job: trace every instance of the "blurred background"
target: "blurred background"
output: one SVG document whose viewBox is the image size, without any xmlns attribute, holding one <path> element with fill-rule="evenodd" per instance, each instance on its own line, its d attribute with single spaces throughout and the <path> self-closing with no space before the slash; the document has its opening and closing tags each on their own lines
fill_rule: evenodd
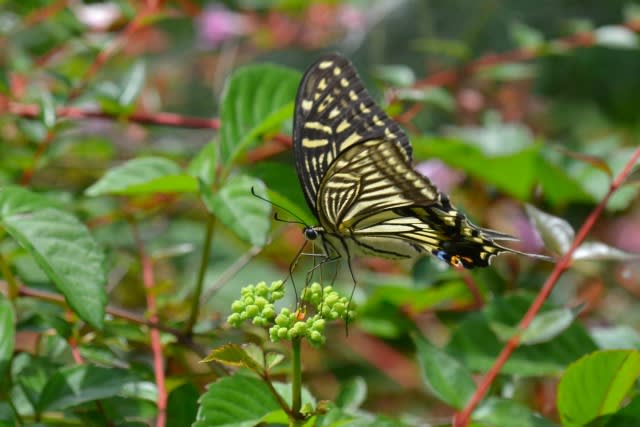
<svg viewBox="0 0 640 427">
<path fill-rule="evenodd" d="M 164 112 L 194 119 L 217 119 L 227 80 L 240 66 L 270 61 L 302 72 L 324 52 L 340 51 L 353 61 L 371 94 L 410 134 L 418 169 L 433 180 L 477 224 L 519 236 L 518 250 L 552 253 L 526 217 L 524 203 L 531 204 L 578 227 L 608 190 L 609 183 L 637 146 L 640 133 L 640 2 L 611 0 L 472 0 L 427 1 L 409 0 L 339 1 L 257 0 L 219 1 L 178 0 L 155 4 L 136 1 L 0 0 L 0 186 L 29 180 L 31 187 L 70 203 L 110 252 L 109 303 L 134 312 L 144 312 L 144 295 L 133 237 L 120 213 L 130 210 L 144 220 L 139 227 L 155 264 L 160 321 L 175 325 L 187 318 L 201 254 L 206 210 L 193 195 L 170 195 L 128 199 L 81 197 L 82 193 L 112 166 L 142 155 L 159 155 L 187 166 L 207 142 L 218 142 L 217 125 L 209 121 L 168 124 L 156 113 Z M 553 266 L 506 254 L 485 270 L 459 273 L 430 258 L 401 263 L 369 258 L 355 260 L 357 321 L 348 331 L 337 326 L 325 348 L 305 348 L 305 380 L 318 399 L 334 398 L 341 380 L 361 375 L 369 386 L 366 409 L 438 421 L 447 420 L 451 410 L 425 392 L 416 373 L 409 333 L 414 323 L 436 344 L 457 355 L 476 372 L 486 369 L 502 346 L 478 316 L 485 304 L 499 297 L 510 298 L 509 322 L 517 322 Z M 639 343 L 640 264 L 611 256 L 608 260 L 583 262 L 562 277 L 550 302 L 569 307 L 581 304 L 579 343 L 554 342 L 534 355 L 525 348 L 510 369 L 524 371 L 523 377 L 509 380 L 511 393 L 538 411 L 554 419 L 554 374 L 581 354 L 611 343 L 610 327 L 623 332 L 626 342 Z M 223 226 L 217 227 L 205 277 L 204 308 L 197 330 L 211 333 L 208 349 L 230 341 L 243 342 L 256 331 L 231 331 L 222 327 L 231 303 L 245 284 L 282 279 L 304 241 L 300 226 L 273 223 L 268 246 L 252 249 Z M 235 169 L 263 179 L 266 184 L 306 209 L 293 169 L 289 122 L 254 144 Z M 627 252 L 640 252 L 640 209 L 637 174 L 611 199 L 590 237 Z M 62 130 L 51 136 L 34 116 L 44 90 L 79 114 L 68 113 Z M 176 353 L 169 358 L 169 373 L 190 375 L 196 391 L 216 377 L 195 356 Z M 34 287 L 51 287 L 29 257 L 15 258 L 20 277 Z M 353 284 L 345 265 L 338 267 L 337 286 L 350 295 Z M 114 102 L 124 88 L 135 86 L 137 97 L 125 107 Z M 305 259 L 295 268 L 299 284 L 313 261 Z"/>
</svg>

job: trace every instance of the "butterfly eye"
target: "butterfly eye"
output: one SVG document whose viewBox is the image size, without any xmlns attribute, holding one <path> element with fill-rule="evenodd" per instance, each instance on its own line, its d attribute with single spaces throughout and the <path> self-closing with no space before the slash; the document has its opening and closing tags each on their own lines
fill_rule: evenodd
<svg viewBox="0 0 640 427">
<path fill-rule="evenodd" d="M 317 231 L 312 228 L 309 227 L 304 229 L 304 234 L 306 239 L 309 240 L 313 240 L 317 239 L 318 235 Z"/>
</svg>

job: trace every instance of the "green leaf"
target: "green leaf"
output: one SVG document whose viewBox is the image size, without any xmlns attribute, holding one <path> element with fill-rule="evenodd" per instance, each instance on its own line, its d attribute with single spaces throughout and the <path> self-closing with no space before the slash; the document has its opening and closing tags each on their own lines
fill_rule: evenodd
<svg viewBox="0 0 640 427">
<path fill-rule="evenodd" d="M 0 378 L 5 378 L 5 370 L 9 367 L 13 354 L 15 339 L 15 313 L 11 302 L 0 292 Z"/>
<path fill-rule="evenodd" d="M 365 400 L 367 396 L 367 385 L 365 381 L 362 377 L 356 377 L 347 381 L 341 385 L 338 395 L 335 400 L 336 406 L 348 410 L 355 410 L 359 408 Z"/>
<path fill-rule="evenodd" d="M 139 381 L 129 370 L 101 367 L 89 365 L 76 365 L 61 369 L 49 379 L 39 399 L 38 408 L 41 411 L 63 410 L 80 404 L 119 395 L 128 389 L 135 388 Z"/>
<path fill-rule="evenodd" d="M 575 232 L 572 226 L 565 220 L 542 211 L 532 206 L 527 204 L 526 209 L 527 214 L 541 237 L 546 247 L 555 253 L 562 255 L 566 253 L 572 244 L 575 237 Z"/>
<path fill-rule="evenodd" d="M 4 95 L 9 94 L 10 90 L 9 91 L 10 86 L 9 77 L 7 69 L 3 66 L 0 70 L 0 92 L 6 94 Z"/>
<path fill-rule="evenodd" d="M 191 383 L 185 383 L 180 386 L 172 390 L 168 397 L 167 416 L 167 426 L 190 426 L 196 418 L 198 407 L 197 403 L 200 393 L 197 387 Z"/>
<path fill-rule="evenodd" d="M 203 147 L 190 163 L 187 168 L 187 173 L 195 178 L 198 178 L 204 181 L 207 185 L 211 186 L 215 180 L 218 156 L 218 144 L 214 142 L 210 142 Z"/>
<path fill-rule="evenodd" d="M 121 165 L 109 170 L 103 177 L 86 190 L 87 196 L 114 195 L 134 195 L 158 193 L 169 193 L 174 192 L 181 193 L 188 192 L 192 193 L 197 192 L 198 186 L 197 181 L 194 177 L 184 174 L 176 163 L 168 159 L 157 157 L 144 157 L 130 160 Z"/>
<path fill-rule="evenodd" d="M 421 336 L 414 335 L 413 339 L 417 349 L 417 356 L 420 370 L 423 378 L 426 384 L 433 393 L 441 400 L 447 403 L 457 409 L 462 409 L 474 392 L 476 387 L 470 372 L 456 359 L 433 345 Z"/>
<path fill-rule="evenodd" d="M 41 121 L 47 129 L 51 129 L 55 126 L 57 114 L 56 113 L 56 107 L 55 102 L 49 91 L 43 90 L 41 94 L 39 105 L 39 116 Z"/>
<path fill-rule="evenodd" d="M 521 200 L 527 200 L 536 185 L 541 184 L 549 201 L 555 204 L 570 201 L 592 201 L 593 199 L 575 180 L 541 154 L 540 144 L 532 144 L 525 135 L 516 128 L 503 129 L 496 134 L 490 128 L 485 130 L 475 143 L 464 142 L 460 140 L 413 137 L 413 147 L 417 159 L 437 158 L 476 177 Z M 510 138 L 511 134 L 519 140 L 519 144 L 506 143 L 505 139 Z M 467 128 L 465 136 L 470 137 L 475 133 Z M 504 147 L 509 147 L 508 153 Z"/>
<path fill-rule="evenodd" d="M 472 414 L 472 419 L 484 425 L 489 425 L 493 427 L 554 427 L 555 424 L 529 409 L 516 401 L 496 398 L 491 397 L 482 403 Z"/>
<path fill-rule="evenodd" d="M 522 345 L 528 345 L 537 344 L 549 341 L 557 336 L 568 328 L 572 323 L 575 318 L 575 314 L 571 309 L 564 308 L 550 310 L 537 315 L 526 330 L 522 333 L 520 341 Z"/>
<path fill-rule="evenodd" d="M 280 408 L 277 401 L 265 383 L 256 378 L 236 374 L 232 376 L 223 378 L 210 385 L 208 389 L 200 398 L 198 412 L 193 427 L 212 427 L 217 426 L 252 427 L 265 415 Z"/>
<path fill-rule="evenodd" d="M 635 397 L 630 403 L 616 413 L 596 418 L 594 421 L 589 423 L 587 427 L 637 427 L 640 423 L 640 397 Z"/>
<path fill-rule="evenodd" d="M 0 218 L 19 213 L 29 212 L 46 208 L 52 208 L 61 207 L 58 203 L 44 196 L 28 190 L 23 187 L 13 186 L 7 186 L 0 189 Z"/>
<path fill-rule="evenodd" d="M 379 65 L 373 68 L 372 73 L 377 79 L 384 81 L 395 87 L 410 87 L 416 82 L 415 74 L 411 68 L 405 65 Z"/>
<path fill-rule="evenodd" d="M 15 240 L 31 254 L 39 266 L 55 284 L 65 297 L 68 304 L 81 318 L 97 328 L 102 328 L 107 297 L 105 289 L 106 277 L 104 269 L 105 257 L 101 247 L 95 241 L 84 224 L 71 215 L 55 209 L 46 208 L 32 212 L 7 215 L 0 217 L 0 227 L 4 228 Z"/>
<path fill-rule="evenodd" d="M 132 105 L 141 91 L 144 85 L 146 77 L 146 66 L 144 61 L 138 60 L 124 78 L 124 86 L 118 100 L 119 106 L 128 107 Z"/>
<path fill-rule="evenodd" d="M 220 131 L 221 145 L 221 163 L 225 165 L 232 165 L 237 157 L 243 153 L 260 135 L 268 131 L 276 129 L 282 122 L 291 118 L 293 111 L 293 103 L 300 78 L 300 74 L 296 71 L 275 65 L 263 64 L 244 67 L 236 72 L 231 78 L 225 91 L 220 114 L 222 123 Z"/>
<path fill-rule="evenodd" d="M 558 386 L 557 406 L 563 425 L 567 427 L 582 426 L 599 416 L 614 413 L 619 408 L 640 375 L 640 352 L 632 350 L 605 350 L 596 352 L 582 358 L 570 366 L 563 376 Z"/>
<path fill-rule="evenodd" d="M 459 358 L 465 366 L 475 371 L 486 371 L 492 366 L 503 345 L 490 326 L 491 321 L 514 327 L 519 323 L 534 298 L 533 294 L 515 294 L 504 297 L 496 298 L 480 312 L 468 315 L 456 328 L 447 347 L 447 351 Z M 518 347 L 506 363 L 501 372 L 523 376 L 540 376 L 560 373 L 573 361 L 597 349 L 595 344 L 580 324 L 575 322 L 571 326 L 549 341 L 543 343 Z M 545 304 L 541 310 L 541 315 L 553 309 L 553 305 Z"/>
<path fill-rule="evenodd" d="M 201 191 L 204 202 L 210 212 L 215 215 L 241 239 L 255 246 L 262 246 L 266 244 L 270 227 L 270 219 L 271 205 L 252 194 L 252 189 L 260 196 L 266 198 L 266 190 L 264 184 L 259 179 L 245 175 L 240 175 L 232 178 L 215 194 L 202 189 L 207 187 L 201 184 Z"/>
<path fill-rule="evenodd" d="M 264 371 L 262 364 L 258 363 L 241 345 L 235 344 L 227 344 L 213 350 L 209 354 L 202 362 L 209 362 L 216 361 L 225 365 L 237 367 L 245 367 L 257 373 L 260 373 Z"/>
</svg>

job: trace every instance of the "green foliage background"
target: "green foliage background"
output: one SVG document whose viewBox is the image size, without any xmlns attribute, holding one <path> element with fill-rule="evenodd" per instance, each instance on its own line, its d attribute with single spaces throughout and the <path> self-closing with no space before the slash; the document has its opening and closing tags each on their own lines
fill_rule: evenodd
<svg viewBox="0 0 640 427">
<path fill-rule="evenodd" d="M 0 425 L 183 426 L 292 424 L 281 402 L 289 402 L 290 347 L 269 342 L 266 330 L 253 326 L 232 329 L 225 321 L 244 284 L 282 280 L 304 240 L 299 225 L 274 222 L 270 206 L 251 194 L 252 189 L 311 224 L 315 221 L 304 202 L 289 150 L 293 104 L 301 72 L 323 52 L 340 51 L 352 59 L 369 90 L 410 135 L 418 168 L 429 175 L 475 223 L 522 237 L 518 249 L 561 256 L 568 250 L 577 229 L 609 191 L 611 182 L 637 151 L 640 128 L 640 3 L 615 1 L 349 1 L 243 0 L 206 3 L 199 0 L 85 2 L 0 0 Z M 638 395 L 640 324 L 640 210 L 637 167 L 614 193 L 589 236 L 527 332 L 516 329 L 554 265 L 508 255 L 486 270 L 457 272 L 428 257 L 404 263 L 364 258 L 355 260 L 357 318 L 347 330 L 339 323 L 329 327 L 325 346 L 303 346 L 303 404 L 313 409 L 306 425 L 450 425 L 454 412 L 463 410 L 509 338 L 521 333 L 521 342 L 472 416 L 474 426 L 640 426 Z M 335 288 L 350 296 L 353 285 L 348 269 L 338 264 Z M 298 291 L 314 261 L 306 256 L 294 269 Z M 198 364 L 213 348 L 231 349 L 231 354 Z M 295 296 L 289 280 L 283 305 L 295 309 Z M 256 344 L 240 356 L 227 344 Z M 330 281 L 335 271 L 331 267 L 315 278 Z M 254 357 L 271 360 L 258 370 Z M 250 373 L 264 368 L 269 381 Z"/>
</svg>

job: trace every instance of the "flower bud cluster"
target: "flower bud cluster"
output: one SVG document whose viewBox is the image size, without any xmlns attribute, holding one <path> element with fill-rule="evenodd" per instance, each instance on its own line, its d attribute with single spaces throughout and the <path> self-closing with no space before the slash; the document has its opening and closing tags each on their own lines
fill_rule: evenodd
<svg viewBox="0 0 640 427">
<path fill-rule="evenodd" d="M 233 312 L 228 318 L 227 322 L 232 325 L 238 327 L 244 320 L 251 319 L 252 323 L 259 326 L 268 326 L 276 316 L 274 305 L 276 301 L 284 297 L 284 285 L 283 281 L 277 281 L 268 286 L 265 282 L 261 282 L 256 285 L 250 285 L 242 288 L 241 293 L 241 298 L 233 302 L 231 307 Z"/>
<path fill-rule="evenodd" d="M 233 312 L 228 318 L 228 323 L 234 326 L 239 326 L 243 321 L 251 319 L 253 324 L 265 327 L 273 323 L 269 330 L 271 341 L 300 339 L 305 337 L 312 345 L 322 345 L 326 339 L 324 332 L 327 321 L 342 319 L 346 321 L 351 320 L 354 316 L 354 311 L 350 309 L 348 298 L 341 296 L 330 286 L 323 287 L 317 282 L 304 289 L 300 301 L 314 309 L 315 315 L 306 317 L 306 311 L 297 310 L 293 312 L 286 308 L 281 309 L 277 316 L 273 304 L 284 296 L 283 281 L 278 281 L 269 286 L 264 282 L 242 288 L 241 293 L 241 299 L 235 301 L 232 305 Z"/>
</svg>

